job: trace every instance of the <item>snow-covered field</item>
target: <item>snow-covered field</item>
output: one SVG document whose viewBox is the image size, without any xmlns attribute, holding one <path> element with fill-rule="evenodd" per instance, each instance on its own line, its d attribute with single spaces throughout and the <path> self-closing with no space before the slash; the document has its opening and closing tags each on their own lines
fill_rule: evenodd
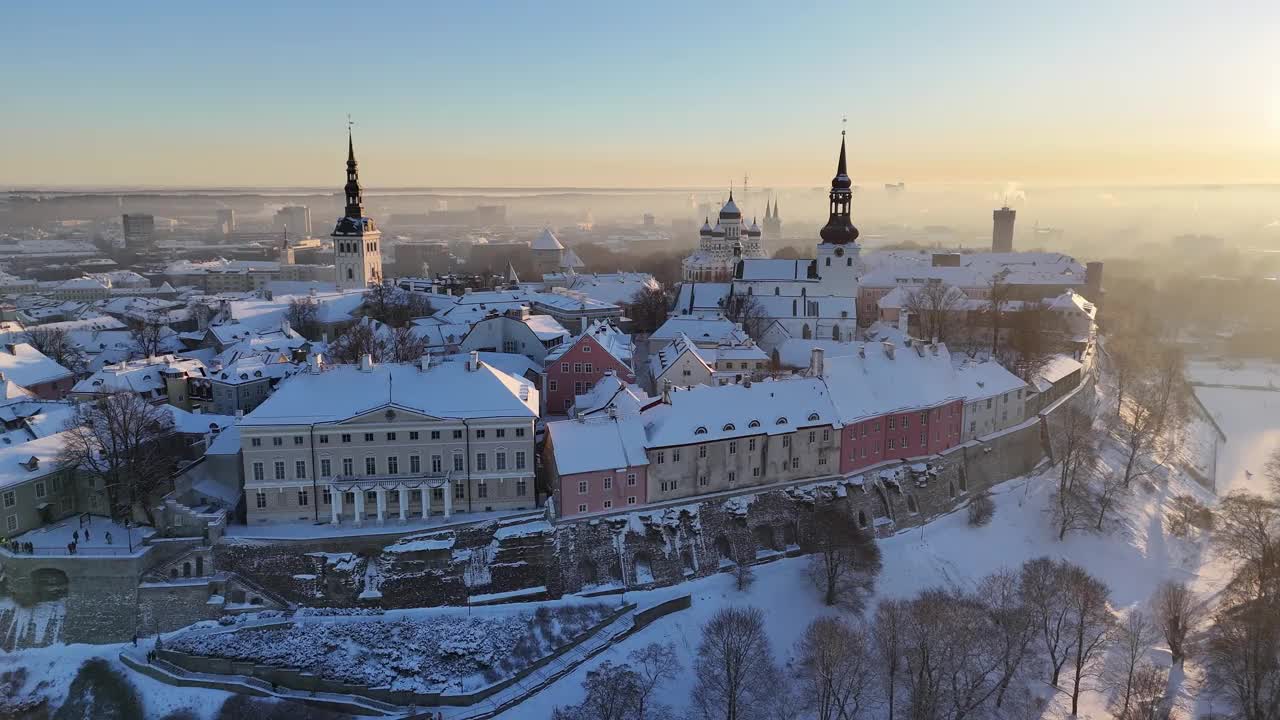
<svg viewBox="0 0 1280 720">
<path fill-rule="evenodd" d="M 571 603 L 529 610 L 504 607 L 468 614 L 465 610 L 449 609 L 427 614 L 395 613 L 382 616 L 312 617 L 281 627 L 248 627 L 227 631 L 202 625 L 165 640 L 166 647 L 190 653 L 302 669 L 336 681 L 354 682 L 372 687 L 426 693 L 470 692 L 505 678 L 556 649 L 605 618 L 615 607 L 602 603 Z"/>
</svg>

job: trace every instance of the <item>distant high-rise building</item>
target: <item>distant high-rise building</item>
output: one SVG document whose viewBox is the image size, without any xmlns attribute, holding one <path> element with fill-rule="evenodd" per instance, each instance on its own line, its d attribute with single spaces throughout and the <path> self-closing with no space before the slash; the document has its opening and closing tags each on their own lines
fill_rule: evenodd
<svg viewBox="0 0 1280 720">
<path fill-rule="evenodd" d="M 154 242 L 155 224 L 154 216 L 150 214 L 134 213 L 127 213 L 122 215 L 124 241 L 126 247 L 148 246 Z"/>
<path fill-rule="evenodd" d="M 228 208 L 221 208 L 216 210 L 216 220 L 215 225 L 216 231 L 224 235 L 228 235 L 236 231 L 236 222 L 234 209 Z"/>
<path fill-rule="evenodd" d="M 1013 252 L 1013 234 L 1016 211 L 1005 206 L 1000 209 L 993 211 L 993 219 L 992 252 L 1001 253 Z"/>
<path fill-rule="evenodd" d="M 353 141 L 349 132 L 349 154 L 347 162 L 347 181 L 344 188 L 346 203 L 344 216 L 339 218 L 332 234 L 335 257 L 335 280 L 338 288 L 344 290 L 365 288 L 382 279 L 380 233 L 372 219 L 363 215 L 362 191 L 358 178 L 357 162 L 354 156 Z"/>
<path fill-rule="evenodd" d="M 309 208 L 305 206 L 285 206 L 276 212 L 273 223 L 274 229 L 279 232 L 287 232 L 290 237 L 296 239 L 307 238 L 311 236 L 312 230 Z"/>
</svg>

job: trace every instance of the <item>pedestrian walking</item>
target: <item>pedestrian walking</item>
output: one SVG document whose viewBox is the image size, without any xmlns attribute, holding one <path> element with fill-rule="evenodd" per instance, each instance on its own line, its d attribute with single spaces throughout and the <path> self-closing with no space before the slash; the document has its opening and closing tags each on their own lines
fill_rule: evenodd
<svg viewBox="0 0 1280 720">
<path fill-rule="evenodd" d="M 74 543 L 69 542 L 67 545 L 68 554 L 74 554 L 74 547 L 75 549 Z"/>
<path fill-rule="evenodd" d="M 90 537 L 90 532 L 88 527 L 86 527 L 85 530 L 84 534 L 86 542 L 89 541 Z"/>
<path fill-rule="evenodd" d="M 79 538 L 79 531 L 77 530 L 73 532 L 73 542 L 78 542 Z"/>
<path fill-rule="evenodd" d="M 107 545 L 111 545 L 112 543 L 112 537 L 111 533 L 109 531 L 105 532 L 105 541 Z"/>
<path fill-rule="evenodd" d="M 134 633 L 132 637 L 132 646 L 137 647 L 138 642 L 137 644 L 138 639 L 136 633 Z"/>
</svg>

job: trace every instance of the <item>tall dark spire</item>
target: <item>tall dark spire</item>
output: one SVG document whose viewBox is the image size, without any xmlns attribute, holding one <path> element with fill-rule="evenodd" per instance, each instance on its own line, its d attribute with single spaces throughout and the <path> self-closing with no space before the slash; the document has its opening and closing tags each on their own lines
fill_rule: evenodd
<svg viewBox="0 0 1280 720">
<path fill-rule="evenodd" d="M 832 181 L 829 197 L 830 213 L 828 223 L 822 228 L 820 235 L 824 243 L 845 244 L 855 242 L 859 234 L 851 221 L 851 211 L 852 183 L 847 172 L 845 134 L 843 130 L 836 174 Z"/>
<path fill-rule="evenodd" d="M 345 217 L 356 219 L 363 217 L 362 196 L 362 190 L 359 182 L 357 164 L 354 153 L 353 139 L 349 126 L 349 153 L 347 161 L 347 180 L 344 190 L 346 200 Z"/>
</svg>

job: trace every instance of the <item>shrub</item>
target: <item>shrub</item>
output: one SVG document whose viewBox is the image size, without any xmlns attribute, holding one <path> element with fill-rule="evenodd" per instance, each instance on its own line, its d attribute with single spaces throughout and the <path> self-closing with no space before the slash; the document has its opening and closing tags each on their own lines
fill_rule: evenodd
<svg viewBox="0 0 1280 720">
<path fill-rule="evenodd" d="M 968 506 L 968 522 L 971 527 L 981 527 L 987 525 L 992 519 L 995 513 L 995 504 L 989 491 L 983 491 L 973 497 Z"/>
</svg>

